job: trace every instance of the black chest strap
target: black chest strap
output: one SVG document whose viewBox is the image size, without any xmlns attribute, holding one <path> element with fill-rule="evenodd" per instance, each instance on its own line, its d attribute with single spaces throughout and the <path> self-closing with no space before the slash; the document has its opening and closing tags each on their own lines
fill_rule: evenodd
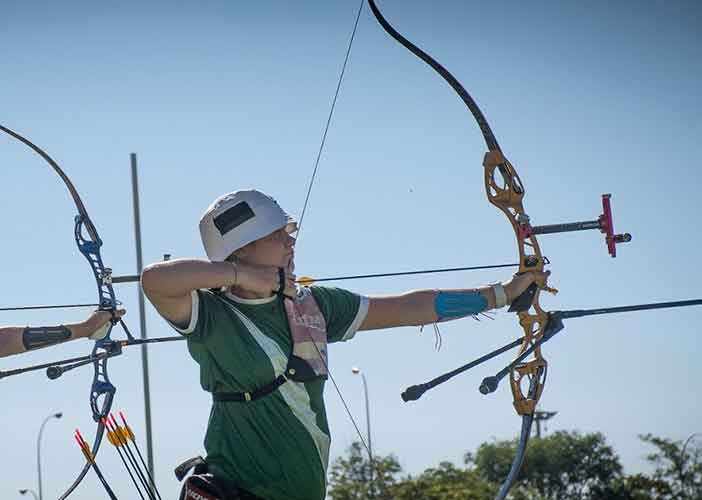
<svg viewBox="0 0 702 500">
<path fill-rule="evenodd" d="M 288 380 L 285 374 L 282 374 L 269 383 L 250 392 L 216 392 L 212 393 L 213 399 L 216 402 L 248 402 L 256 400 L 273 392 Z"/>
<path fill-rule="evenodd" d="M 307 362 L 295 355 L 291 355 L 289 359 L 285 372 L 272 381 L 250 392 L 212 392 L 214 402 L 250 402 L 265 396 L 273 392 L 290 379 L 297 382 L 306 382 L 318 378 L 327 378 L 317 376 Z"/>
</svg>

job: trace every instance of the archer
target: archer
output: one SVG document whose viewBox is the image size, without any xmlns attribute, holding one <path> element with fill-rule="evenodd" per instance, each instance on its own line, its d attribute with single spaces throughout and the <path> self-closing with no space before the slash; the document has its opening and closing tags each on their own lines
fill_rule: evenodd
<svg viewBox="0 0 702 500">
<path fill-rule="evenodd" d="M 506 305 L 546 273 L 525 273 L 501 284 L 472 289 L 450 290 L 417 290 L 394 296 L 368 297 L 338 288 L 318 286 L 295 288 L 294 257 L 296 222 L 270 197 L 256 190 L 232 192 L 215 200 L 200 220 L 200 232 L 208 260 L 184 259 L 156 263 L 146 267 L 141 278 L 144 291 L 161 315 L 186 339 L 191 356 L 200 366 L 201 387 L 212 394 L 213 404 L 205 440 L 207 459 L 201 462 L 185 484 L 181 498 L 254 499 L 324 499 L 330 437 L 323 396 L 324 383 L 328 376 L 327 344 L 350 340 L 359 331 L 431 324 L 471 316 Z"/>
</svg>

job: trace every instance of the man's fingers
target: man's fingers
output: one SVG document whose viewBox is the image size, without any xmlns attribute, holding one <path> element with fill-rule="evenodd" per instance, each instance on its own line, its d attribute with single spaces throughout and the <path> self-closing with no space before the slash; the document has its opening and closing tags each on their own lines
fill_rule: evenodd
<svg viewBox="0 0 702 500">
<path fill-rule="evenodd" d="M 111 322 L 107 321 L 94 331 L 89 337 L 93 340 L 100 340 L 106 337 L 110 323 Z"/>
</svg>

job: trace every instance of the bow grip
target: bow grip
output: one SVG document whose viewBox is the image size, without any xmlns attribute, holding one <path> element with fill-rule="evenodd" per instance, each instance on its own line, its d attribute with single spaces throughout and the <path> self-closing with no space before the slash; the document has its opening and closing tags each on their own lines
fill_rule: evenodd
<svg viewBox="0 0 702 500">
<path fill-rule="evenodd" d="M 527 289 L 512 302 L 508 310 L 510 312 L 520 312 L 528 310 L 531 306 L 533 302 L 533 299 L 538 289 L 538 285 L 536 283 L 532 283 Z"/>
</svg>

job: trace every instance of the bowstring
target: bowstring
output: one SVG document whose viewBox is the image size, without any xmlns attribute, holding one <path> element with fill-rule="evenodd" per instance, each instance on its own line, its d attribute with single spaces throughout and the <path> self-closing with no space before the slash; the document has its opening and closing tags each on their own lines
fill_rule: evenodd
<svg viewBox="0 0 702 500">
<path fill-rule="evenodd" d="M 297 227 L 296 243 L 300 240 L 302 226 L 318 171 L 321 158 L 332 119 L 349 59 L 365 0 L 361 0 L 359 6 L 356 16 L 353 29 L 350 37 L 341 71 L 337 83 L 334 95 L 316 157 L 312 174 L 308 186 L 303 207 Z M 374 469 L 376 467 L 375 462 L 369 447 L 365 440 L 353 415 L 336 381 L 333 376 L 325 359 L 316 343 L 309 332 L 310 339 L 323 363 L 331 381 L 354 428 L 363 446 L 368 454 L 371 465 Z"/>
<path fill-rule="evenodd" d="M 365 0 L 361 0 L 356 17 L 354 25 L 347 49 L 342 67 L 326 123 L 314 165 L 313 172 L 311 176 L 302 210 L 297 227 L 297 239 L 298 241 L 302 230 L 302 225 L 306 212 L 322 155 L 325 145 L 327 136 L 345 73 L 354 40 Z"/>
</svg>

